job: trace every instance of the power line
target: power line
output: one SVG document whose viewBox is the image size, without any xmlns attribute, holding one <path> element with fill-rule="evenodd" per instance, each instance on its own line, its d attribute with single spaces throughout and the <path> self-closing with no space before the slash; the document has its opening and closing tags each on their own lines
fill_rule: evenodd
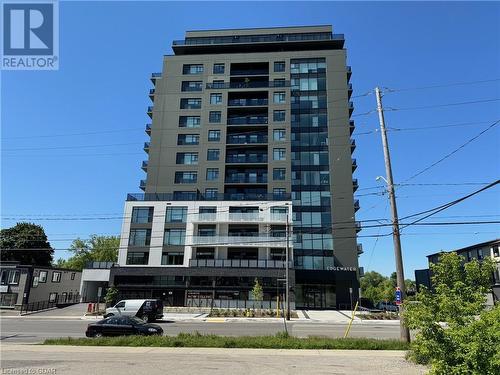
<svg viewBox="0 0 500 375">
<path fill-rule="evenodd" d="M 483 83 L 497 82 L 500 81 L 500 78 L 493 78 L 495 79 L 481 80 L 474 81 L 458 82 L 446 84 L 433 85 L 402 88 L 384 88 L 384 93 L 390 93 L 406 91 L 420 90 L 433 89 L 450 87 L 466 85 L 482 84 Z"/>
<path fill-rule="evenodd" d="M 500 120 L 497 120 L 494 122 L 485 129 L 475 136 L 471 138 L 461 145 L 435 162 L 416 173 L 410 177 L 404 180 L 403 183 L 407 182 L 424 173 L 435 166 L 453 155 L 462 149 L 488 131 L 500 123 Z"/>
<path fill-rule="evenodd" d="M 471 101 L 461 102 L 451 103 L 441 104 L 422 106 L 408 107 L 392 108 L 388 108 L 384 110 L 388 111 L 396 111 L 415 110 L 446 107 L 455 106 L 474 104 L 484 103 L 498 101 L 500 100 L 500 98 L 493 98 L 491 99 L 487 99 Z"/>
<path fill-rule="evenodd" d="M 421 130 L 436 129 L 440 128 L 457 127 L 470 126 L 479 124 L 490 123 L 493 121 L 491 120 L 489 121 L 483 121 L 471 122 L 459 123 L 440 125 L 435 125 L 419 127 L 414 127 L 396 128 L 392 127 L 388 128 L 387 129 L 388 132 L 393 131 L 397 132 L 406 131 L 416 131 Z"/>
</svg>

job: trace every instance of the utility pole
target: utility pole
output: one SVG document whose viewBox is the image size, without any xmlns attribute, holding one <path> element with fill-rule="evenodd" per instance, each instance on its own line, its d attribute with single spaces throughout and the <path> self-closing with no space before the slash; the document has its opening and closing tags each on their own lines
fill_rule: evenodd
<svg viewBox="0 0 500 375">
<path fill-rule="evenodd" d="M 285 294 L 286 304 L 286 320 L 290 320 L 290 305 L 289 292 L 290 288 L 289 283 L 289 241 L 290 233 L 289 216 L 289 212 L 288 212 L 290 208 L 287 208 L 286 225 L 286 253 L 285 257 L 286 280 L 285 282 L 286 286 Z"/>
<path fill-rule="evenodd" d="M 393 237 L 395 258 L 396 263 L 397 285 L 401 291 L 403 301 L 406 296 L 406 290 L 404 280 L 404 275 L 402 255 L 398 217 L 395 195 L 394 189 L 391 163 L 385 123 L 380 88 L 376 86 L 375 90 L 381 133 L 384 155 L 387 181 L 387 189 L 391 206 L 392 218 Z M 399 305 L 400 319 L 400 339 L 405 342 L 410 342 L 410 338 L 409 329 L 404 324 L 404 320 L 402 314 L 403 309 L 402 305 Z"/>
</svg>

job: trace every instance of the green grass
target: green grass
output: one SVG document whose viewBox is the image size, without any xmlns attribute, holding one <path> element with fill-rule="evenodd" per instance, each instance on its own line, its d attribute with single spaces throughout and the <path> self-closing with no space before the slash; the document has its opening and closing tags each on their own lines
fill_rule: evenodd
<svg viewBox="0 0 500 375">
<path fill-rule="evenodd" d="M 275 349 L 345 349 L 368 350 L 408 350 L 408 344 L 395 340 L 384 340 L 361 338 L 324 338 L 320 337 L 298 338 L 281 333 L 274 336 L 253 336 L 231 337 L 213 335 L 191 334 L 182 333 L 177 336 L 130 336 L 95 338 L 69 338 L 49 339 L 45 340 L 44 345 L 102 346 L 154 347 L 202 347 L 225 348 L 252 348 Z"/>
</svg>

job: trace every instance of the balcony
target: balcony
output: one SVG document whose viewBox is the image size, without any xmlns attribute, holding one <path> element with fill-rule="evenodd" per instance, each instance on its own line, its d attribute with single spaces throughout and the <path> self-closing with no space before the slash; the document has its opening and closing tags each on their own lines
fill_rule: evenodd
<svg viewBox="0 0 500 375">
<path fill-rule="evenodd" d="M 282 223 L 286 224 L 287 216 L 286 214 L 278 213 L 272 213 L 268 211 L 264 211 L 256 213 L 230 213 L 226 212 L 212 213 L 204 213 L 198 214 L 193 216 L 192 220 L 193 222 L 214 223 L 261 223 Z"/>
<path fill-rule="evenodd" d="M 189 239 L 186 239 L 186 245 L 191 246 L 209 246 L 240 247 L 238 246 L 247 247 L 286 247 L 286 239 L 283 237 L 257 236 L 194 236 Z M 290 239 L 290 244 L 293 243 Z"/>
<path fill-rule="evenodd" d="M 149 153 L 150 146 L 150 142 L 145 142 L 144 144 L 144 148 L 143 148 L 146 153 Z"/>
<path fill-rule="evenodd" d="M 154 101 L 155 89 L 153 88 L 154 89 L 150 89 L 149 92 L 149 98 L 153 101 Z"/>
<path fill-rule="evenodd" d="M 251 43 L 288 42 L 310 41 L 323 40 L 333 40 L 344 41 L 344 34 L 333 34 L 329 32 L 315 32 L 313 33 L 300 33 L 278 34 L 256 35 L 224 36 L 192 37 L 182 40 L 173 40 L 173 46 L 202 45 L 210 45 L 233 44 Z"/>
<path fill-rule="evenodd" d="M 154 73 L 152 73 L 150 78 L 153 84 L 155 84 L 157 79 L 161 79 L 162 75 L 162 73 L 156 72 Z"/>
<path fill-rule="evenodd" d="M 357 168 L 357 162 L 355 158 L 353 158 L 352 161 L 352 172 L 354 172 Z"/>
<path fill-rule="evenodd" d="M 357 255 L 359 256 L 363 254 L 364 253 L 363 246 L 362 244 L 357 244 Z"/>
<path fill-rule="evenodd" d="M 351 153 L 353 153 L 356 148 L 356 144 L 354 139 L 352 139 L 350 143 L 351 147 Z"/>
<path fill-rule="evenodd" d="M 354 200 L 354 209 L 356 213 L 360 208 L 360 204 L 358 199 Z"/>
<path fill-rule="evenodd" d="M 346 66 L 347 77 L 348 83 L 350 79 L 351 78 L 352 72 L 351 66 Z"/>
<path fill-rule="evenodd" d="M 268 75 L 270 70 L 266 69 L 231 69 L 230 75 L 233 76 L 243 76 L 262 75 Z"/>
<path fill-rule="evenodd" d="M 263 154 L 259 155 L 227 155 L 226 158 L 226 163 L 267 163 L 268 161 L 268 155 L 266 154 Z"/>
<path fill-rule="evenodd" d="M 268 124 L 268 116 L 239 116 L 237 117 L 229 117 L 227 120 L 227 124 L 230 125 L 238 125 L 259 124 Z"/>
<path fill-rule="evenodd" d="M 268 99 L 260 99 L 257 98 L 253 99 L 230 99 L 228 102 L 228 106 L 267 106 L 268 104 Z"/>
<path fill-rule="evenodd" d="M 142 161 L 141 169 L 145 172 L 147 172 L 148 165 L 148 161 Z"/>
<path fill-rule="evenodd" d="M 146 134 L 148 134 L 150 137 L 151 133 L 151 124 L 146 124 L 145 130 Z"/>
<path fill-rule="evenodd" d="M 189 267 L 217 267 L 240 268 L 285 268 L 286 262 L 279 260 L 258 260 L 236 259 L 189 259 Z M 289 262 L 289 267 L 293 269 L 293 262 Z"/>
<path fill-rule="evenodd" d="M 354 106 L 353 102 L 349 101 L 348 107 L 349 111 L 349 116 L 351 116 L 354 110 Z"/>
<path fill-rule="evenodd" d="M 268 182 L 267 174 L 262 175 L 258 176 L 245 174 L 236 174 L 232 175 L 227 175 L 225 178 L 225 183 L 228 184 L 249 184 L 247 183 L 254 184 L 264 184 Z"/>
<path fill-rule="evenodd" d="M 153 106 L 148 106 L 147 111 L 148 116 L 152 119 L 153 115 Z"/>
<path fill-rule="evenodd" d="M 350 99 L 352 95 L 353 91 L 353 87 L 351 83 L 349 83 L 348 86 L 348 99 Z"/>
<path fill-rule="evenodd" d="M 239 145 L 244 144 L 257 144 L 261 143 L 264 144 L 268 142 L 268 138 L 267 134 L 263 133 L 264 134 L 245 134 L 233 135 L 229 134 L 226 138 L 226 144 L 235 144 Z"/>
<path fill-rule="evenodd" d="M 210 83 L 206 83 L 206 89 L 238 89 L 259 88 L 286 87 L 290 87 L 290 81 L 275 81 L 277 82 L 271 81 L 256 81 L 254 82 L 232 82 Z"/>
<path fill-rule="evenodd" d="M 356 192 L 358 189 L 359 188 L 358 179 L 354 179 L 352 180 L 353 186 L 353 192 Z"/>
<path fill-rule="evenodd" d="M 146 185 L 146 180 L 140 180 L 140 183 L 139 188 L 144 191 L 145 191 Z"/>
<path fill-rule="evenodd" d="M 206 196 L 200 193 L 190 194 L 185 196 L 171 193 L 128 193 L 126 199 L 128 201 L 203 201 L 274 201 L 287 202 L 291 200 L 291 194 L 289 193 L 282 194 L 264 193 L 222 193 L 215 195 L 210 195 Z"/>
<path fill-rule="evenodd" d="M 349 127 L 350 131 L 350 135 L 352 135 L 355 129 L 355 124 L 353 120 L 350 120 L 349 124 L 351 125 Z"/>
<path fill-rule="evenodd" d="M 357 221 L 356 220 L 355 225 L 356 232 L 360 232 L 362 229 L 362 227 L 361 222 Z"/>
</svg>

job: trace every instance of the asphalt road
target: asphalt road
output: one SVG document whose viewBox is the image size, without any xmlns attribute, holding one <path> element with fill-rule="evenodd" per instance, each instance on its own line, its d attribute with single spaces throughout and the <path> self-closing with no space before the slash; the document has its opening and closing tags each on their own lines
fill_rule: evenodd
<svg viewBox="0 0 500 375">
<path fill-rule="evenodd" d="M 202 374 L 206 375 L 217 374 L 268 374 L 272 375 L 289 374 L 394 374 L 417 375 L 424 374 L 426 369 L 412 364 L 404 360 L 405 353 L 401 351 L 315 350 L 234 349 L 210 348 L 140 348 L 118 347 L 83 347 L 28 345 L 2 345 L 1 374 L 118 374 L 122 375 L 153 374 Z"/>
<path fill-rule="evenodd" d="M 1 344 L 12 343 L 33 343 L 40 342 L 47 338 L 62 337 L 83 337 L 87 326 L 91 321 L 76 319 L 49 319 L 42 316 L 32 316 L 28 317 L 0 317 L 0 340 Z M 283 331 L 283 323 L 271 322 L 205 322 L 201 321 L 177 322 L 167 322 L 159 323 L 167 335 L 176 335 L 182 332 L 195 332 L 215 334 L 229 336 L 270 335 Z M 335 337 L 342 337 L 347 326 L 343 324 L 337 324 L 314 322 L 299 322 L 288 322 L 288 329 L 291 334 L 298 337 L 316 336 Z M 399 326 L 393 324 L 365 323 L 353 325 L 349 337 L 390 338 L 399 338 Z"/>
</svg>

